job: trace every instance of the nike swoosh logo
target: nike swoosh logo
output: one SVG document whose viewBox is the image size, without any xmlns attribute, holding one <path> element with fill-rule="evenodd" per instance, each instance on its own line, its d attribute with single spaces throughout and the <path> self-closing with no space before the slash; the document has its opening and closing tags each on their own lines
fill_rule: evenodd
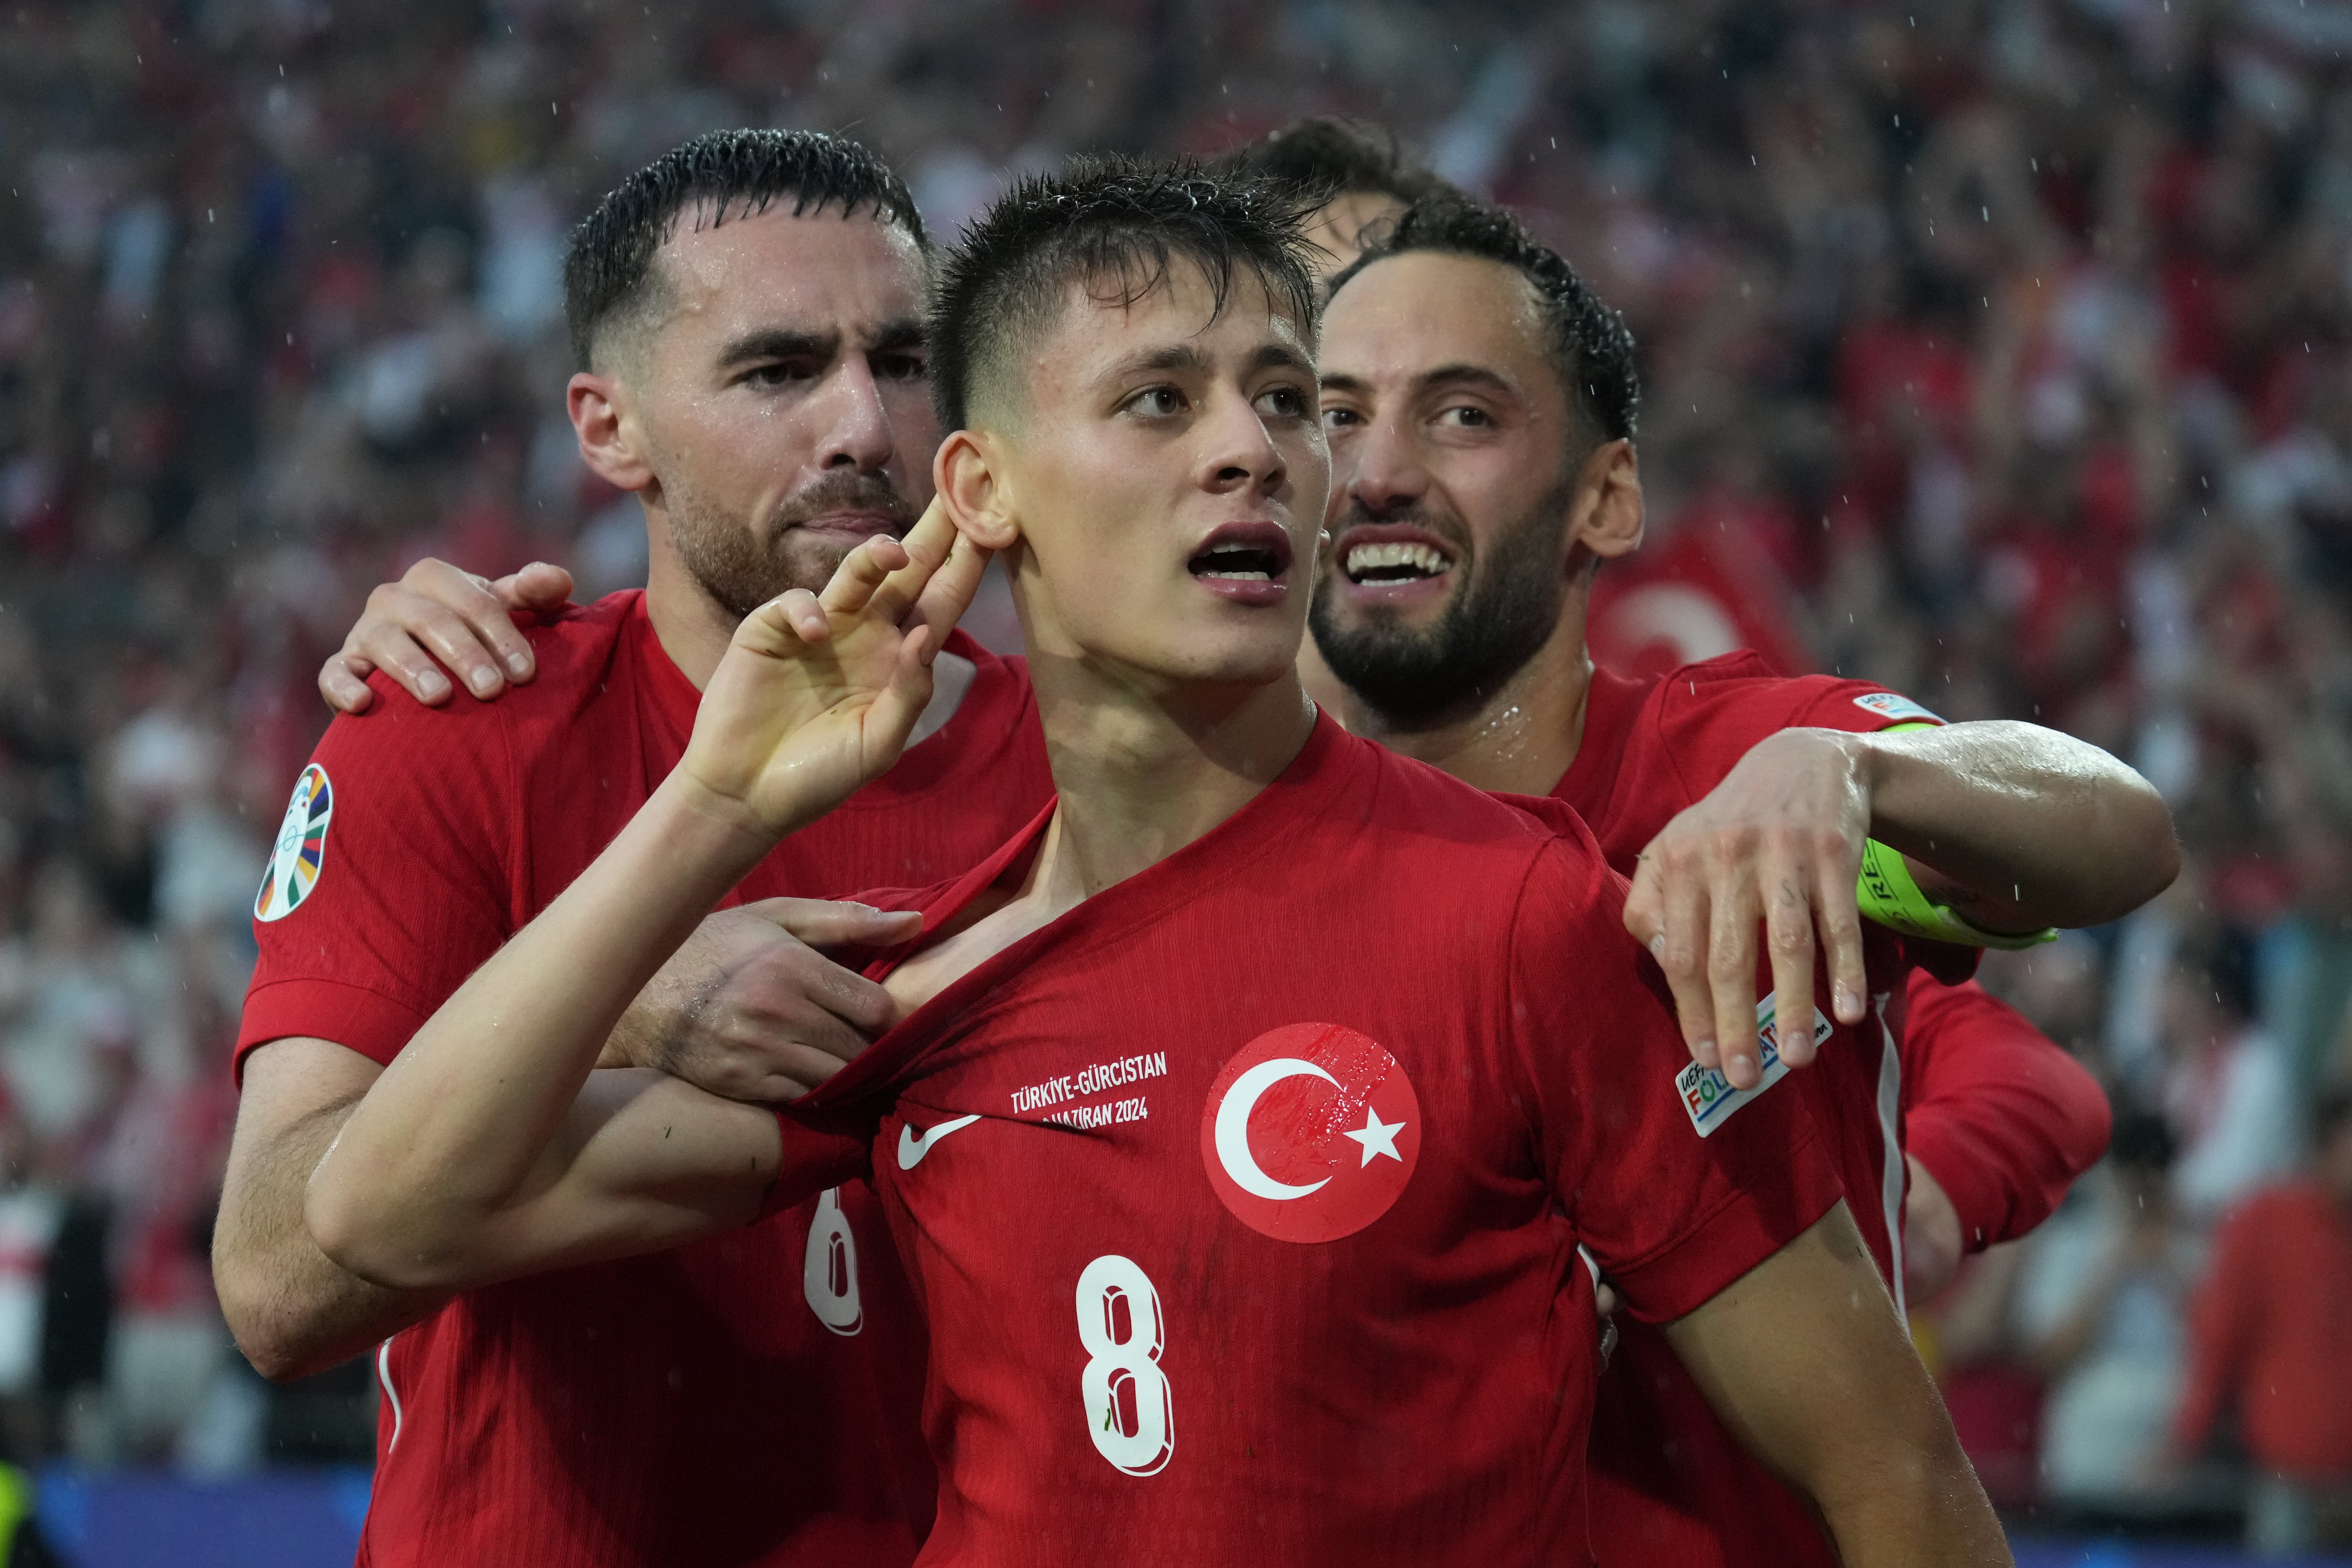
<svg viewBox="0 0 2352 1568">
<path fill-rule="evenodd" d="M 980 1114 L 971 1114 L 936 1124 L 919 1136 L 911 1126 L 902 1124 L 897 1159 L 902 1171 L 909 1171 L 921 1162 L 940 1139 L 948 1134 L 982 1120 Z"/>
</svg>

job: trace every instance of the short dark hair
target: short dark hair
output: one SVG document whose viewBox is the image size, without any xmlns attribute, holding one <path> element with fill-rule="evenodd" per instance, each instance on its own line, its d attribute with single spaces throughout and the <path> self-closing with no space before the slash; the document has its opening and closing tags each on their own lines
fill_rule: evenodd
<svg viewBox="0 0 2352 1568">
<path fill-rule="evenodd" d="M 1600 300 L 1567 260 L 1537 239 L 1508 210 L 1447 194 L 1417 201 L 1400 217 L 1391 230 L 1330 281 L 1333 298 L 1353 277 L 1384 258 L 1411 252 L 1440 252 L 1489 259 L 1517 270 L 1536 291 L 1547 321 L 1549 353 L 1573 403 L 1601 441 L 1631 437 L 1635 432 L 1640 395 L 1633 335 L 1619 313 Z"/>
<path fill-rule="evenodd" d="M 1222 311 L 1236 268 L 1252 271 L 1311 342 L 1318 311 L 1301 226 L 1314 205 L 1286 183 L 1238 174 L 1213 175 L 1195 162 L 1152 164 L 1122 156 L 1077 157 L 1059 174 L 1024 178 L 970 226 L 944 261 L 930 322 L 932 386 L 943 431 L 966 427 L 974 388 L 1003 371 L 1008 347 L 1053 321 L 1074 284 L 1086 284 L 1104 302 L 1133 304 L 1165 282 L 1172 261 L 1181 257 L 1198 263 L 1213 285 L 1216 310 Z"/>
<path fill-rule="evenodd" d="M 837 205 L 845 219 L 870 208 L 877 219 L 899 225 L 927 251 L 929 243 L 909 191 L 877 154 L 852 140 L 818 132 L 738 129 L 710 132 L 692 139 L 632 174 L 604 196 L 572 232 L 564 263 L 565 310 L 573 353 L 581 368 L 590 368 L 598 334 L 614 320 L 645 304 L 656 285 L 653 258 L 686 211 L 707 205 L 712 227 L 730 216 L 755 215 L 789 197 L 793 216 Z"/>
<path fill-rule="evenodd" d="M 1219 173 L 1263 175 L 1321 193 L 1322 202 L 1350 194 L 1382 195 L 1407 205 L 1429 196 L 1456 194 L 1455 188 L 1429 168 L 1408 157 L 1392 131 L 1368 122 L 1329 115 L 1307 116 L 1219 156 L 1211 166 Z"/>
</svg>

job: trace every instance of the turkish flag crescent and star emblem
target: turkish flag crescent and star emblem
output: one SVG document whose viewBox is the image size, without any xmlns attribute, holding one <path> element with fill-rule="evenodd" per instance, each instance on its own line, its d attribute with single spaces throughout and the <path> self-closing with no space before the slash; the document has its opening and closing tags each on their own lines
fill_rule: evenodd
<svg viewBox="0 0 2352 1568">
<path fill-rule="evenodd" d="M 1337 1240 L 1370 1226 L 1391 1207 L 1408 1184 L 1417 1161 L 1421 1132 L 1418 1100 L 1401 1066 L 1378 1042 L 1337 1024 L 1301 1023 L 1268 1031 L 1241 1048 L 1220 1071 L 1206 1099 L 1201 1131 L 1202 1153 L 1209 1180 L 1226 1207 L 1251 1228 L 1277 1240 L 1309 1243 Z"/>
</svg>

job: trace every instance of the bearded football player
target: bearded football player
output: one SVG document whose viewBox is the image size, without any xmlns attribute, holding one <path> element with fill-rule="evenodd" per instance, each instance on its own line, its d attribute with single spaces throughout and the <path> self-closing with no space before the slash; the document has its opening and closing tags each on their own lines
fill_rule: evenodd
<svg viewBox="0 0 2352 1568">
<path fill-rule="evenodd" d="M 1905 1167 L 1897 1131 L 1913 1053 L 1898 1049 L 1907 969 L 1965 971 L 1979 946 L 2030 944 L 2039 927 L 2111 920 L 2162 889 L 2178 861 L 2168 815 L 2153 789 L 2097 749 L 2029 725 L 1944 725 L 1915 701 L 1862 681 L 1780 678 L 1743 654 L 1639 682 L 1592 668 L 1584 648 L 1584 607 L 1593 571 L 1639 544 L 1643 510 L 1632 438 L 1636 393 L 1625 330 L 1561 260 L 1501 211 L 1441 197 L 1418 204 L 1334 283 L 1324 339 L 1323 402 L 1339 477 L 1332 545 L 1313 612 L 1317 641 L 1342 683 L 1349 727 L 1493 788 L 1548 795 L 1574 805 L 1634 888 L 1625 918 L 1666 968 L 1699 1068 L 1688 1083 L 1708 1103 L 1729 1103 L 1820 1052 L 1799 1085 L 1839 1159 L 1848 1201 L 1887 1279 L 1900 1291 Z M 1596 1546 L 1603 1563 L 1837 1561 L 1807 1507 L 1740 1457 L 1661 1336 L 1636 1321 L 1605 1384 L 1592 1452 Z M 1939 1043 L 1942 1071 L 2033 1085 L 2053 1047 L 1984 1029 Z M 1826 935 L 1829 1008 L 1816 1007 L 1815 929 Z M 1853 919 L 1857 873 L 1884 922 L 1865 927 Z M 2061 1082 L 2043 1106 L 2097 1093 Z"/>
<path fill-rule="evenodd" d="M 750 131 L 700 137 L 628 179 L 573 237 L 566 300 L 580 364 L 566 402 L 588 465 L 645 503 L 651 585 L 518 629 L 499 616 L 455 694 L 431 667 L 405 671 L 418 699 L 378 673 L 364 716 L 337 721 L 307 768 L 256 915 L 260 957 L 238 1040 L 241 1099 L 215 1244 L 215 1276 L 226 1318 L 257 1368 L 290 1377 L 372 1349 L 384 1394 L 363 1556 L 375 1564 L 905 1564 L 928 1525 L 933 1486 L 916 1422 L 921 1346 L 870 1193 L 855 1182 L 705 1247 L 472 1290 L 383 1289 L 324 1258 L 301 1221 L 302 1186 L 349 1112 L 461 983 L 577 876 L 677 761 L 706 685 L 741 616 L 791 585 L 821 586 L 858 540 L 904 529 L 929 496 L 936 433 L 921 341 L 931 258 L 905 186 L 856 144 L 813 133 Z M 969 866 L 1034 814 L 1049 788 L 1024 674 L 957 637 L 899 766 L 732 889 L 614 1026 L 606 1059 L 648 1061 L 747 1100 L 789 1094 L 854 1055 L 894 1011 L 882 989 L 823 962 L 792 935 L 862 936 L 855 910 L 772 899 L 929 880 Z M 480 700 L 526 674 L 537 678 L 495 706 Z M 425 635 L 446 650 L 455 621 L 445 615 Z"/>
</svg>

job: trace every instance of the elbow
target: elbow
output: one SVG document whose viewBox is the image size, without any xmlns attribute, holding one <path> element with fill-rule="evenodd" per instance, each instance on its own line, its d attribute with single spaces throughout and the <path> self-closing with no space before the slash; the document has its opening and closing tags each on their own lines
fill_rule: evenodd
<svg viewBox="0 0 2352 1568">
<path fill-rule="evenodd" d="M 2157 897 L 2171 886 L 2181 871 L 2181 853 L 2169 808 L 2156 789 L 2137 773 L 2127 773 L 2115 786 L 2111 813 L 2117 826 L 2114 909 L 2105 918 L 2120 919 Z"/>
<path fill-rule="evenodd" d="M 305 1200 L 304 1221 L 320 1252 L 340 1269 L 373 1286 L 395 1291 L 450 1291 L 467 1285 L 439 1249 L 418 1246 L 413 1237 L 403 1236 L 399 1217 L 362 1196 L 342 1191 L 337 1184 L 314 1180 Z"/>
<path fill-rule="evenodd" d="M 339 1349 L 329 1344 L 323 1325 L 289 1302 L 283 1282 L 256 1261 L 216 1251 L 214 1262 L 215 1289 L 225 1321 L 239 1352 L 259 1375 L 272 1383 L 289 1383 L 309 1377 L 345 1359 Z"/>
</svg>

